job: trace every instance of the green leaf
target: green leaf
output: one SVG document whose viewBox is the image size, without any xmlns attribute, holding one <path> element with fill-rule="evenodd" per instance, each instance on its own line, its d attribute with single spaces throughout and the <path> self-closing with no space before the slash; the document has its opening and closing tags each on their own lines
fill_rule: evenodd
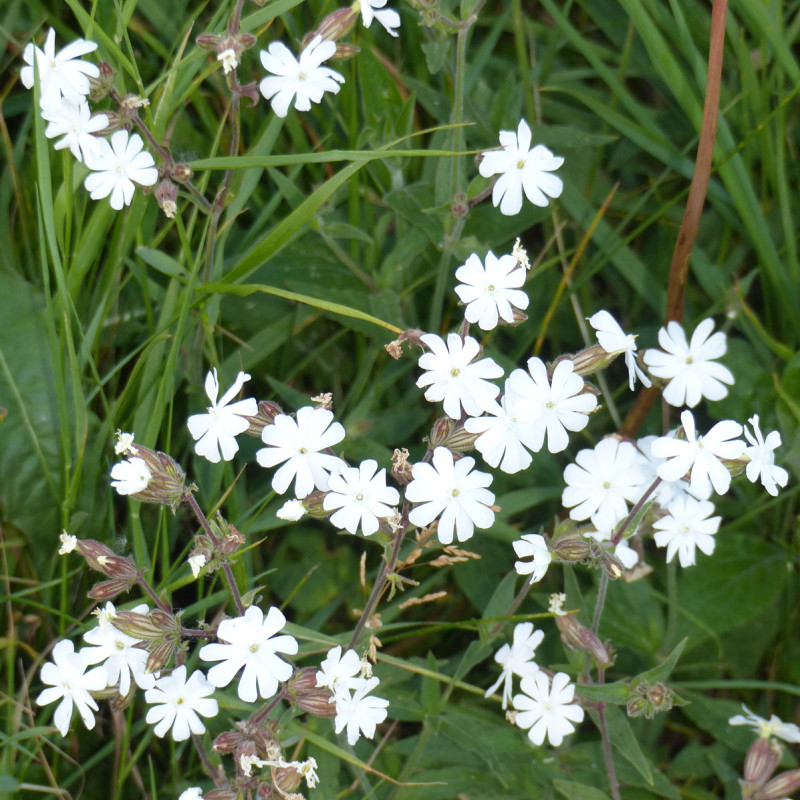
<svg viewBox="0 0 800 800">
<path fill-rule="evenodd" d="M 570 800 L 610 800 L 607 794 L 591 786 L 570 781 L 555 779 L 552 786 L 562 795 Z"/>
<path fill-rule="evenodd" d="M 657 666 L 636 676 L 632 681 L 633 686 L 640 683 L 661 683 L 665 682 L 673 670 L 679 658 L 685 647 L 688 640 L 685 637 L 673 650 L 665 660 Z"/>
<path fill-rule="evenodd" d="M 641 748 L 637 737 L 634 733 L 625 713 L 615 706 L 607 706 L 604 711 L 609 737 L 615 749 L 619 753 L 631 764 L 651 787 L 653 784 L 653 776 L 650 763 Z"/>
<path fill-rule="evenodd" d="M 579 684 L 576 687 L 577 694 L 583 698 L 597 702 L 602 702 L 617 705 L 621 705 L 626 704 L 630 696 L 630 688 L 627 683 L 619 682 L 601 685 Z"/>
<path fill-rule="evenodd" d="M 440 682 L 435 678 L 429 675 L 424 675 L 422 678 L 421 698 L 423 707 L 426 713 L 433 714 L 438 711 L 441 693 L 440 688 Z M 427 657 L 427 666 L 430 671 L 434 672 L 438 672 L 436 656 L 430 650 Z"/>
</svg>

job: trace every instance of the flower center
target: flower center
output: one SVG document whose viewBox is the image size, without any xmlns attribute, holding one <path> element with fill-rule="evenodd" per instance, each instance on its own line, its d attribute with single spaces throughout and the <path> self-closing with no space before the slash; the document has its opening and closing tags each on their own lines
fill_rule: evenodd
<svg viewBox="0 0 800 800">
<path fill-rule="evenodd" d="M 690 364 L 692 364 L 694 360 L 693 358 L 694 357 L 690 355 L 686 357 L 685 363 Z"/>
<path fill-rule="evenodd" d="M 525 166 L 525 161 L 524 159 L 520 159 L 517 163 L 517 168 L 519 169 L 523 169 Z"/>
<path fill-rule="evenodd" d="M 301 454 L 306 454 L 308 453 L 308 449 L 305 447 L 300 447 L 297 451 Z"/>
<path fill-rule="evenodd" d="M 298 76 L 299 81 L 306 81 L 307 79 L 307 75 L 305 72 L 301 71 Z"/>
<path fill-rule="evenodd" d="M 455 497 L 459 496 L 460 493 L 458 489 L 457 488 L 453 488 L 451 493 L 453 497 Z"/>
<path fill-rule="evenodd" d="M 359 502 L 363 502 L 364 500 L 364 494 L 359 492 L 356 496 L 355 499 Z"/>
<path fill-rule="evenodd" d="M 115 640 L 115 645 L 118 651 L 124 651 L 125 649 L 125 643 L 120 640 Z"/>
<path fill-rule="evenodd" d="M 611 482 L 607 480 L 603 484 L 603 488 L 607 490 L 611 488 Z"/>
<path fill-rule="evenodd" d="M 175 702 L 176 702 L 176 705 L 182 705 L 185 701 L 183 697 L 178 697 Z"/>
<path fill-rule="evenodd" d="M 259 650 L 259 644 L 257 643 L 252 643 L 249 649 L 251 653 L 257 653 Z"/>
<path fill-rule="evenodd" d="M 550 409 L 551 409 L 555 408 L 555 404 L 552 400 L 548 400 L 546 404 L 546 407 Z"/>
<path fill-rule="evenodd" d="M 490 293 L 494 293 L 496 290 L 496 288 L 494 284 L 489 284 L 487 287 L 487 291 Z"/>
<path fill-rule="evenodd" d="M 460 374 L 460 370 L 456 367 L 451 368 L 451 369 L 450 373 L 452 377 L 456 377 Z"/>
</svg>

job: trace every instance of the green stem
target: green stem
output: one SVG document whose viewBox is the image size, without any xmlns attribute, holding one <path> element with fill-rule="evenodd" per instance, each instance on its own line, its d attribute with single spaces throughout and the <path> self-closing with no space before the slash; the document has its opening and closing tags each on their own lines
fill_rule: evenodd
<svg viewBox="0 0 800 800">
<path fill-rule="evenodd" d="M 603 569 L 601 575 L 596 604 L 593 616 L 591 627 L 592 632 L 597 634 L 604 607 L 609 579 L 607 572 Z"/>
</svg>

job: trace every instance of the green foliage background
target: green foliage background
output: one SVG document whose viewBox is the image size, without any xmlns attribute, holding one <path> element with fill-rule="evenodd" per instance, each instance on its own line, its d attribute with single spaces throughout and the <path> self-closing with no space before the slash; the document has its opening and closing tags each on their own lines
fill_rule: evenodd
<svg viewBox="0 0 800 800">
<path fill-rule="evenodd" d="M 397 41 L 376 25 L 352 33 L 361 54 L 337 66 L 347 79 L 339 94 L 308 112 L 277 119 L 264 101 L 242 111 L 242 147 L 211 260 L 205 245 L 208 221 L 184 199 L 173 222 L 140 190 L 124 213 L 87 197 L 81 166 L 46 142 L 31 94 L 18 81 L 22 47 L 53 25 L 61 46 L 79 35 L 93 40 L 117 73 L 117 88 L 150 98 L 143 115 L 212 198 L 228 166 L 227 92 L 218 63 L 193 43 L 199 32 L 222 32 L 232 3 L 185 0 L 6 0 L 0 30 L 3 169 L 0 179 L 0 386 L 0 483 L 4 627 L 0 794 L 65 791 L 64 797 L 175 797 L 202 775 L 191 749 L 154 739 L 137 706 L 123 735 L 106 713 L 92 734 L 76 729 L 67 742 L 52 734 L 33 702 L 45 647 L 85 625 L 91 578 L 75 559 L 55 556 L 61 529 L 132 554 L 191 620 L 214 612 L 225 595 L 219 582 L 192 582 L 184 560 L 194 531 L 189 517 L 122 501 L 107 488 L 114 430 L 135 430 L 137 441 L 171 453 L 200 486 L 199 501 L 209 510 L 224 498 L 225 514 L 249 539 L 237 576 L 288 613 L 310 665 L 334 639 L 345 642 L 366 597 L 356 578 L 364 549 L 368 581 L 379 567 L 381 545 L 337 534 L 325 522 L 288 525 L 278 520 L 268 475 L 251 463 L 257 444 L 246 440 L 237 461 L 217 468 L 194 456 L 184 420 L 207 405 L 201 383 L 210 364 L 229 382 L 240 368 L 253 374 L 253 394 L 293 410 L 321 391 L 333 391 L 335 416 L 347 427 L 346 459 L 376 458 L 386 467 L 395 446 L 421 456 L 434 412 L 415 387 L 416 356 L 390 360 L 382 347 L 398 329 L 453 330 L 462 320 L 452 291 L 454 269 L 472 252 L 507 252 L 519 235 L 536 265 L 529 282 L 529 322 L 485 337 L 486 352 L 509 370 L 531 355 L 541 334 L 545 359 L 588 343 L 583 318 L 605 307 L 650 347 L 663 320 L 669 264 L 692 174 L 703 105 L 710 11 L 705 0 L 554 0 L 487 2 L 465 40 L 462 72 L 456 34 L 444 24 L 423 25 L 412 4 L 396 2 L 404 23 Z M 655 572 L 644 581 L 611 584 L 601 632 L 619 651 L 609 682 L 650 669 L 688 637 L 670 681 L 689 704 L 649 722 L 608 712 L 623 797 L 734 797 L 748 734 L 725 723 L 744 700 L 755 710 L 797 720 L 799 667 L 796 486 L 800 458 L 798 213 L 799 5 L 788 0 L 730 0 L 715 164 L 686 292 L 689 326 L 712 314 L 729 333 L 728 364 L 738 381 L 728 398 L 707 408 L 707 420 L 761 415 L 762 428 L 780 430 L 791 485 L 777 500 L 741 481 L 718 507 L 725 520 L 714 556 L 676 574 L 649 543 L 647 557 Z M 498 524 L 467 543 L 482 559 L 439 570 L 419 564 L 408 575 L 420 583 L 382 606 L 380 674 L 393 725 L 373 767 L 399 780 L 437 785 L 398 787 L 361 768 L 375 746 L 362 740 L 351 755 L 339 749 L 327 720 L 282 720 L 282 737 L 291 745 L 303 737 L 321 766 L 317 800 L 350 794 L 397 798 L 600 797 L 607 791 L 599 739 L 588 719 L 568 750 L 535 749 L 482 692 L 497 674 L 489 655 L 509 637 L 513 623 L 495 625 L 516 591 L 510 544 L 519 534 L 547 528 L 558 511 L 565 460 L 541 452 L 525 474 L 495 477 Z M 534 124 L 534 138 L 565 157 L 563 197 L 548 210 L 528 206 L 509 220 L 485 202 L 470 211 L 461 230 L 450 210 L 456 191 L 482 191 L 472 153 L 496 145 L 499 129 L 514 129 L 522 116 Z M 277 38 L 293 45 L 336 5 L 309 0 L 246 4 L 243 27 L 260 41 L 244 58 L 240 80 L 262 78 L 256 51 Z M 595 574 L 553 570 L 518 611 L 518 619 L 545 615 L 548 593 L 562 589 L 592 617 Z M 620 364 L 612 366 L 603 410 L 565 455 L 610 432 L 632 403 Z M 580 666 L 560 646 L 552 621 L 540 621 L 547 633 L 540 664 Z M 446 598 L 403 611 L 400 601 L 443 589 Z M 441 2 L 453 19 L 467 18 L 476 0 Z M 652 413 L 646 432 L 661 432 L 660 416 Z M 229 696 L 222 714 L 235 715 L 238 701 Z M 546 316 L 562 284 L 568 290 Z"/>
</svg>

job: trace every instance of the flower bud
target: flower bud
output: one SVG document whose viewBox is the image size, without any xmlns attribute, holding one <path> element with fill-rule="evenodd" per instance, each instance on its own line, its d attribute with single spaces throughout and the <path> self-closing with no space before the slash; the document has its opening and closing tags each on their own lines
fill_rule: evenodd
<svg viewBox="0 0 800 800">
<path fill-rule="evenodd" d="M 780 800 L 780 798 L 786 798 L 795 792 L 800 788 L 800 769 L 786 771 L 781 773 L 764 785 L 757 795 L 760 800 Z"/>
<path fill-rule="evenodd" d="M 203 800 L 237 800 L 240 796 L 239 792 L 230 788 L 216 788 L 207 792 L 202 795 Z"/>
<path fill-rule="evenodd" d="M 184 183 L 190 180 L 193 176 L 193 172 L 189 165 L 183 162 L 174 165 L 170 172 L 171 178 L 179 183 Z"/>
<path fill-rule="evenodd" d="M 178 649 L 178 643 L 172 639 L 165 639 L 154 646 L 150 651 L 146 665 L 146 672 L 150 673 L 162 670 L 174 657 Z"/>
<path fill-rule="evenodd" d="M 139 491 L 122 490 L 118 488 L 119 493 L 128 494 L 134 499 L 145 502 L 168 505 L 174 513 L 178 506 L 186 500 L 190 493 L 197 488 L 185 485 L 185 474 L 177 463 L 168 455 L 162 452 L 152 450 L 141 445 L 135 443 L 136 457 L 130 461 L 142 460 L 150 474 L 143 488 Z"/>
<path fill-rule="evenodd" d="M 121 593 L 128 591 L 133 585 L 129 580 L 113 579 L 112 580 L 97 582 L 87 594 L 88 598 L 99 600 L 109 600 Z"/>
<path fill-rule="evenodd" d="M 342 61 L 347 60 L 357 55 L 361 50 L 361 48 L 354 44 L 345 42 L 338 42 L 336 45 L 336 50 L 333 56 L 331 56 L 330 60 L 335 61 Z"/>
<path fill-rule="evenodd" d="M 109 91 L 113 84 L 115 74 L 110 64 L 104 61 L 98 63 L 99 77 L 89 77 L 90 92 L 88 96 L 91 101 L 98 101 L 104 99 L 109 93 Z"/>
<path fill-rule="evenodd" d="M 78 540 L 75 547 L 81 554 L 92 569 L 102 573 L 108 577 L 126 583 L 130 586 L 134 584 L 139 576 L 139 572 L 134 562 L 130 559 L 116 554 L 107 546 L 95 540 Z"/>
<path fill-rule="evenodd" d="M 113 619 L 113 627 L 125 634 L 130 636 L 140 641 L 150 641 L 160 638 L 167 632 L 175 632 L 177 627 L 173 624 L 177 622 L 174 618 L 159 609 L 145 614 L 132 611 L 118 611 Z M 177 629 L 179 633 L 179 625 Z"/>
<path fill-rule="evenodd" d="M 612 355 L 608 353 L 598 344 L 587 348 L 571 355 L 564 355 L 557 358 L 553 363 L 553 369 L 561 360 L 569 360 L 573 362 L 575 373 L 582 376 L 588 375 L 605 368 L 615 360 L 618 355 Z"/>
<path fill-rule="evenodd" d="M 245 417 L 251 425 L 245 432 L 247 435 L 261 439 L 263 429 L 267 426 L 273 424 L 276 416 L 284 413 L 282 408 L 276 403 L 269 401 L 258 401 L 258 412 L 255 416 L 249 417 Z"/>
<path fill-rule="evenodd" d="M 211 51 L 216 51 L 223 37 L 218 35 L 208 33 L 204 33 L 197 36 L 195 40 L 196 44 L 203 49 Z"/>
<path fill-rule="evenodd" d="M 216 737 L 212 745 L 212 749 L 221 754 L 231 754 L 241 744 L 243 737 L 241 732 L 232 730 L 224 732 Z"/>
<path fill-rule="evenodd" d="M 303 506 L 309 515 L 315 518 L 322 519 L 329 517 L 333 512 L 333 510 L 325 510 L 323 505 L 325 497 L 329 492 L 318 490 L 308 495 L 301 501 Z"/>
<path fill-rule="evenodd" d="M 512 307 L 513 322 L 509 323 L 504 320 L 505 319 L 500 318 L 499 323 L 501 327 L 515 327 L 527 321 L 528 317 L 527 315 L 518 309 Z"/>
<path fill-rule="evenodd" d="M 333 697 L 331 691 L 326 687 L 318 687 L 316 683 L 316 667 L 306 667 L 294 672 L 286 687 L 286 699 L 301 710 L 319 717 L 330 717 L 335 716 L 336 712 L 335 704 L 331 702 Z"/>
<path fill-rule="evenodd" d="M 749 748 L 745 759 L 743 776 L 746 782 L 757 788 L 765 784 L 774 773 L 780 761 L 782 753 L 780 745 L 769 737 L 758 737 Z"/>
<path fill-rule="evenodd" d="M 334 11 L 325 17 L 316 29 L 305 36 L 301 44 L 301 49 L 306 47 L 309 42 L 317 35 L 321 36 L 323 40 L 337 41 L 350 33 L 359 15 L 357 8 L 353 6 L 348 6 Z"/>
<path fill-rule="evenodd" d="M 552 543 L 550 550 L 557 560 L 564 562 L 581 562 L 585 561 L 591 557 L 593 553 L 593 546 L 585 537 L 578 535 L 572 535 L 570 536 L 565 536 Z"/>
<path fill-rule="evenodd" d="M 629 717 L 643 716 L 647 719 L 652 719 L 657 713 L 669 711 L 676 704 L 676 699 L 672 690 L 663 683 L 650 684 L 643 681 L 632 688 L 630 698 L 627 704 L 627 713 Z M 684 704 L 683 701 L 678 700 L 678 704 Z"/>
<path fill-rule="evenodd" d="M 298 770 L 291 766 L 286 766 L 275 769 L 273 773 L 273 778 L 275 786 L 279 789 L 280 793 L 284 795 L 295 791 L 301 785 L 302 777 Z"/>
<path fill-rule="evenodd" d="M 599 668 L 607 668 L 613 664 L 613 659 L 607 647 L 594 632 L 582 625 L 575 615 L 558 615 L 554 618 L 561 635 L 561 640 L 568 648 L 580 650 L 589 654 Z"/>
<path fill-rule="evenodd" d="M 448 449 L 456 455 L 460 455 L 474 448 L 474 444 L 479 434 L 473 434 L 467 431 L 462 425 L 447 417 L 437 419 L 428 438 L 428 442 L 431 449 L 442 446 Z"/>
<path fill-rule="evenodd" d="M 614 556 L 603 547 L 599 555 L 600 564 L 603 569 L 611 580 L 617 580 L 623 575 L 625 568 L 623 564 Z"/>
</svg>

